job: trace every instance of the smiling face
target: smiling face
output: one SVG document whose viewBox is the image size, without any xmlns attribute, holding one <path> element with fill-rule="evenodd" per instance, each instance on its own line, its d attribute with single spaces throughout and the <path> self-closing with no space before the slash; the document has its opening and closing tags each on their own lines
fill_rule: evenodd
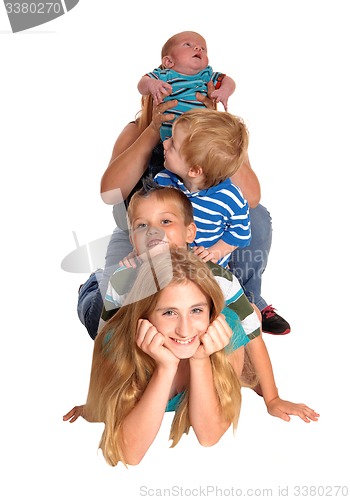
<svg viewBox="0 0 350 500">
<path fill-rule="evenodd" d="M 164 55 L 162 59 L 162 63 L 165 68 L 172 69 L 180 73 L 187 75 L 193 75 L 201 71 L 207 67 L 209 62 L 207 52 L 206 40 L 200 35 L 194 32 L 184 32 L 176 35 L 170 39 L 169 49 Z"/>
<path fill-rule="evenodd" d="M 193 222 L 186 226 L 183 212 L 177 203 L 169 200 L 165 201 L 159 199 L 153 195 L 140 199 L 133 211 L 133 219 L 131 222 L 131 241 L 137 254 L 140 255 L 148 251 L 156 252 L 164 250 L 167 246 L 176 247 L 186 247 L 186 243 L 190 243 L 195 239 L 196 228 Z"/>
<path fill-rule="evenodd" d="M 154 309 L 148 319 L 166 339 L 164 344 L 178 359 L 187 359 L 193 356 L 197 350 L 200 344 L 200 338 L 207 330 L 210 320 L 210 302 L 208 298 L 194 282 L 188 280 L 181 284 L 177 284 L 169 285 L 160 292 L 158 300 Z"/>
</svg>

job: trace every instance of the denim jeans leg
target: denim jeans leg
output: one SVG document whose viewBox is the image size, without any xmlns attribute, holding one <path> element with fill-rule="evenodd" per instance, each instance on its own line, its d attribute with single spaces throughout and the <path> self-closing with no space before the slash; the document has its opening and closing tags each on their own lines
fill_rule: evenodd
<svg viewBox="0 0 350 500">
<path fill-rule="evenodd" d="M 87 281 L 82 285 L 79 291 L 77 310 L 78 316 L 81 322 L 86 328 L 91 338 L 93 339 L 97 336 L 98 326 L 102 309 L 102 299 L 99 287 L 99 283 L 101 280 L 103 272 L 102 270 L 97 270 L 96 272 L 91 274 Z"/>
<path fill-rule="evenodd" d="M 261 285 L 262 275 L 266 268 L 272 241 L 272 229 L 271 216 L 265 207 L 260 204 L 256 208 L 250 209 L 250 215 L 252 239 L 250 245 L 245 248 L 238 248 L 233 252 L 229 266 L 231 270 L 238 278 L 249 300 L 257 306 L 260 311 L 267 306 L 267 302 L 261 297 Z"/>
<path fill-rule="evenodd" d="M 104 270 L 98 270 L 90 276 L 86 282 L 82 286 L 79 292 L 77 310 L 80 321 L 83 323 L 92 339 L 96 337 L 98 330 L 98 326 L 103 307 L 103 302 L 107 289 L 109 278 L 119 266 L 119 262 L 127 255 L 131 252 L 132 248 L 127 231 L 122 230 L 116 227 L 111 236 L 107 249 Z"/>
</svg>

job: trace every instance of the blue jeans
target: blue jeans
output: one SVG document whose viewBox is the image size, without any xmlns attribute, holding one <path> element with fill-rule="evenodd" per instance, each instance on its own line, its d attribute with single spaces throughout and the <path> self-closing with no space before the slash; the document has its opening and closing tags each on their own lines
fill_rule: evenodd
<svg viewBox="0 0 350 500">
<path fill-rule="evenodd" d="M 260 311 L 268 304 L 261 296 L 261 279 L 267 263 L 272 240 L 272 229 L 270 213 L 260 204 L 255 208 L 250 210 L 252 239 L 249 247 L 236 249 L 233 253 L 229 265 L 230 269 L 238 278 L 249 300 L 256 304 Z M 109 279 L 118 265 L 119 261 L 133 250 L 127 232 L 116 227 L 108 245 L 104 270 L 99 270 L 92 274 L 80 289 L 77 308 L 79 319 L 85 326 L 92 340 L 96 337 L 103 306 L 103 300 L 105 296 Z"/>
<path fill-rule="evenodd" d="M 250 210 L 251 229 L 252 237 L 250 245 L 245 248 L 238 248 L 233 252 L 229 266 L 230 270 L 234 273 L 239 280 L 242 287 L 250 302 L 255 304 L 260 311 L 268 305 L 261 295 L 261 287 L 262 275 L 266 268 L 272 241 L 272 229 L 271 216 L 265 207 L 259 204 L 256 208 Z"/>
<path fill-rule="evenodd" d="M 98 270 L 90 275 L 87 281 L 80 287 L 77 308 L 78 316 L 81 322 L 86 328 L 91 338 L 95 339 L 98 329 L 99 321 L 102 313 L 103 305 L 103 299 L 106 293 L 109 279 L 118 266 L 120 260 L 121 260 L 132 251 L 132 246 L 130 242 L 128 232 L 120 229 L 116 227 L 111 236 L 107 249 L 104 270 Z"/>
</svg>

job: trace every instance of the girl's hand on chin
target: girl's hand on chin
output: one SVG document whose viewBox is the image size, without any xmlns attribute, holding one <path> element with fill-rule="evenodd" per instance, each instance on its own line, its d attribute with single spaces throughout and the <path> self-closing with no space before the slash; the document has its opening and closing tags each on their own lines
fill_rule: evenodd
<svg viewBox="0 0 350 500">
<path fill-rule="evenodd" d="M 154 359 L 158 366 L 162 366 L 166 368 L 177 368 L 178 364 L 180 360 L 166 347 L 164 346 L 165 338 L 156 328 L 151 322 L 146 319 L 140 319 L 138 322 L 138 329 L 136 339 L 136 343 L 140 349 Z"/>
<path fill-rule="evenodd" d="M 229 344 L 232 335 L 232 331 L 226 321 L 224 316 L 221 313 L 209 326 L 207 330 L 200 338 L 201 343 L 196 352 L 192 358 L 195 359 L 203 359 L 208 357 L 212 354 L 221 350 Z"/>
</svg>

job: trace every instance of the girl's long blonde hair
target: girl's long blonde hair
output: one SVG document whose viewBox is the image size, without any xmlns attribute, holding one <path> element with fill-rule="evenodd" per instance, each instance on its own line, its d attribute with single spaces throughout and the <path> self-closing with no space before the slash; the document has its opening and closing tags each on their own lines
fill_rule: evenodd
<svg viewBox="0 0 350 500">
<path fill-rule="evenodd" d="M 122 444 L 123 440 L 122 427 L 124 419 L 133 409 L 141 397 L 155 369 L 155 361 L 136 345 L 136 332 L 139 318 L 148 318 L 155 307 L 161 290 L 170 284 L 181 284 L 189 280 L 195 283 L 208 298 L 211 305 L 210 322 L 217 318 L 224 306 L 224 299 L 221 289 L 207 265 L 195 255 L 186 249 L 173 249 L 153 257 L 142 265 L 127 299 L 128 304 L 123 306 L 99 333 L 95 340 L 88 397 L 85 408 L 90 420 L 105 422 L 105 428 L 99 445 L 107 462 L 114 467 L 120 460 L 126 465 Z M 236 427 L 238 422 L 241 404 L 241 385 L 223 349 L 210 356 L 215 386 L 224 417 Z M 170 432 L 173 447 L 177 444 L 183 434 L 189 432 L 190 426 L 188 402 L 190 398 L 187 389 L 175 413 Z"/>
</svg>

